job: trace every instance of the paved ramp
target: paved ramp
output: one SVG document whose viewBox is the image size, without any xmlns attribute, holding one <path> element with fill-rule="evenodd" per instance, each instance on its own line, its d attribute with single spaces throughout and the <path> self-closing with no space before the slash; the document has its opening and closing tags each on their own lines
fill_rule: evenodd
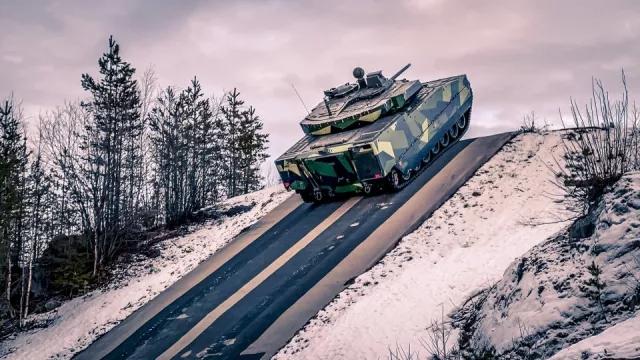
<svg viewBox="0 0 640 360">
<path fill-rule="evenodd" d="M 268 359 L 281 347 L 311 318 L 347 286 L 350 280 L 367 270 L 391 249 L 401 237 L 413 231 L 423 222 L 512 137 L 513 132 L 461 141 L 447 151 L 400 192 L 369 197 L 356 196 L 342 201 L 315 205 L 302 203 L 298 196 L 294 195 L 229 244 L 94 343 L 76 358 L 81 359 L 193 359 L 202 358 L 225 359 Z"/>
</svg>

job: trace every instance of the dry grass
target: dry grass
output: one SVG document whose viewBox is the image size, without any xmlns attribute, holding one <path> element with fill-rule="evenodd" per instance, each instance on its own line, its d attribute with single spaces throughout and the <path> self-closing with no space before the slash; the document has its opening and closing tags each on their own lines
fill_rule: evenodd
<svg viewBox="0 0 640 360">
<path fill-rule="evenodd" d="M 634 103 L 630 111 L 628 93 L 624 72 L 622 72 L 622 80 L 624 87 L 623 98 L 612 103 L 600 80 L 594 80 L 592 86 L 593 97 L 582 112 L 574 100 L 571 101 L 571 113 L 575 127 L 568 127 L 560 112 L 560 118 L 565 129 L 570 131 L 563 139 L 564 153 L 563 157 L 564 167 L 555 159 L 557 169 L 552 169 L 556 176 L 554 183 L 564 192 L 568 207 L 579 210 L 582 214 L 586 214 L 604 192 L 605 188 L 615 183 L 626 172 L 638 169 L 640 165 L 638 122 L 640 113 Z"/>
</svg>

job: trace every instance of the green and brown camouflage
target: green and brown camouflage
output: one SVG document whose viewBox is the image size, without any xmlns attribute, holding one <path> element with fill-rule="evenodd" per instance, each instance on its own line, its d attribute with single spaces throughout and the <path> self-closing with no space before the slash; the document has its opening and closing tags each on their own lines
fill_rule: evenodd
<svg viewBox="0 0 640 360">
<path fill-rule="evenodd" d="M 325 91 L 326 97 L 300 124 L 306 135 L 275 161 L 276 165 L 285 187 L 301 194 L 305 200 L 311 200 L 314 193 L 317 201 L 325 195 L 369 191 L 372 185 L 389 181 L 392 172 L 407 179 L 434 155 L 461 138 L 467 128 L 472 105 L 472 91 L 466 74 L 422 83 L 417 80 L 395 80 L 406 69 L 408 65 L 388 80 L 379 72 L 369 73 L 364 80 L 364 70 L 357 67 L 353 74 L 358 80 L 358 84 L 348 84 Z"/>
<path fill-rule="evenodd" d="M 354 69 L 354 75 L 358 80 L 358 84 L 345 84 L 337 88 L 328 89 L 324 93 L 326 97 L 324 103 L 317 106 L 310 113 L 300 124 L 305 133 L 319 136 L 344 131 L 362 126 L 366 126 L 382 117 L 399 109 L 420 89 L 421 85 L 419 81 L 394 81 L 397 77 L 410 66 L 407 65 L 388 80 L 379 71 L 367 74 L 367 78 L 363 79 L 364 71 L 360 68 Z"/>
</svg>

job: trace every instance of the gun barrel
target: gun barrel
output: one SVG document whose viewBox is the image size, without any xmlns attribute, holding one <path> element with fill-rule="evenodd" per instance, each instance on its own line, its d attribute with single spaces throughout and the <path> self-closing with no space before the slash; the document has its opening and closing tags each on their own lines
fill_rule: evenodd
<svg viewBox="0 0 640 360">
<path fill-rule="evenodd" d="M 398 77 L 411 66 L 411 63 L 410 63 L 406 65 L 400 70 L 396 73 L 389 79 L 394 80 Z"/>
</svg>

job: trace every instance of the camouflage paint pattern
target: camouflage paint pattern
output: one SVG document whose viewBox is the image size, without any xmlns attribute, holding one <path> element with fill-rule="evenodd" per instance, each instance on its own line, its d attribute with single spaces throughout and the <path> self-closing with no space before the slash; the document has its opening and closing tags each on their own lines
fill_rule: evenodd
<svg viewBox="0 0 640 360">
<path fill-rule="evenodd" d="M 470 85 L 464 75 L 444 86 L 439 87 L 424 101 L 420 105 L 408 112 L 404 113 L 373 142 L 374 151 L 380 160 L 383 170 L 383 176 L 387 175 L 396 164 L 403 173 L 408 169 L 415 168 L 419 163 L 436 144 L 450 127 L 470 108 L 471 94 Z"/>
<path fill-rule="evenodd" d="M 302 169 L 298 165 L 293 159 L 285 159 L 281 160 L 276 160 L 276 167 L 280 175 L 284 185 L 289 188 L 293 190 L 304 190 L 310 185 L 307 176 L 303 174 Z"/>
<path fill-rule="evenodd" d="M 366 143 L 357 143 L 352 140 L 343 143 L 315 148 L 311 147 L 279 158 L 275 162 L 286 188 L 298 191 L 309 191 L 316 187 L 326 191 L 340 192 L 359 192 L 363 187 L 363 181 L 385 177 L 395 165 L 403 174 L 410 169 L 415 168 L 426 155 L 441 139 L 450 128 L 471 108 L 472 92 L 466 75 L 454 77 L 423 83 L 415 98 L 407 108 L 390 116 L 388 124 L 378 132 L 372 140 Z M 377 110 L 364 115 L 367 120 L 373 122 L 381 117 Z M 394 106 L 404 106 L 404 98 L 396 98 Z"/>
<path fill-rule="evenodd" d="M 421 84 L 416 80 L 414 81 L 402 81 L 397 82 L 387 91 L 382 93 L 380 99 L 368 100 L 365 106 L 357 106 L 352 110 L 348 106 L 360 101 L 357 93 L 349 97 L 339 98 L 328 103 L 331 110 L 331 116 L 327 111 L 324 103 L 317 105 L 312 111 L 300 124 L 305 133 L 319 136 L 342 131 L 358 126 L 366 125 L 366 123 L 370 123 L 403 106 L 406 100 L 416 93 L 419 89 Z"/>
</svg>

